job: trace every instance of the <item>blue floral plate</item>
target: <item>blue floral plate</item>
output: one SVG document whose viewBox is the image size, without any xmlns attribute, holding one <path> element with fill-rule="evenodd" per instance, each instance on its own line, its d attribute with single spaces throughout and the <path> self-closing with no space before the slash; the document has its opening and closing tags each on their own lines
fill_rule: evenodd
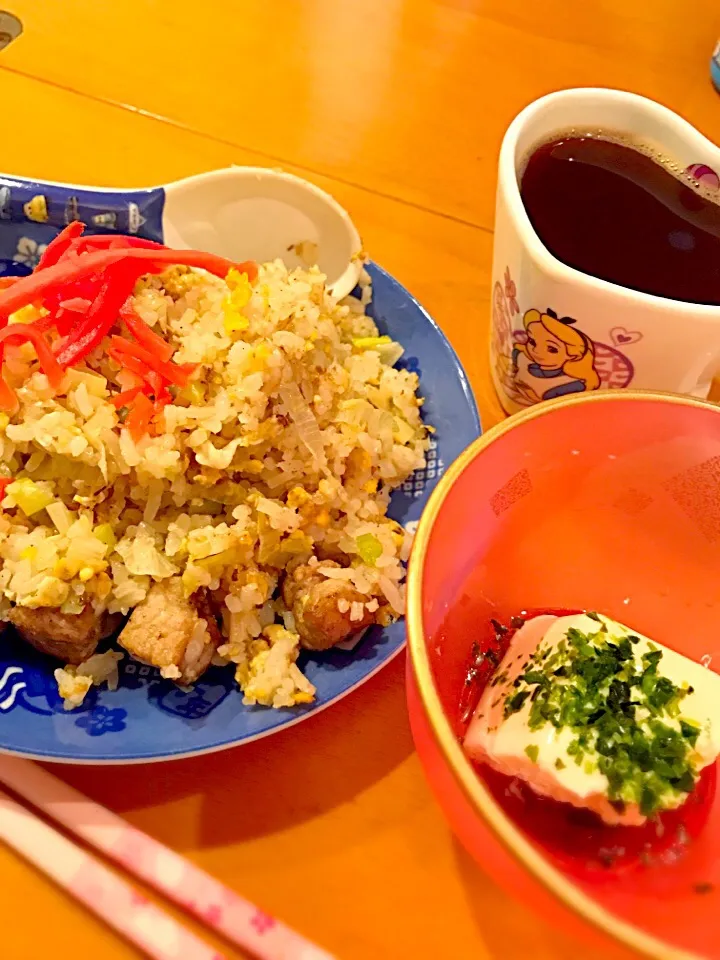
<svg viewBox="0 0 720 960">
<path fill-rule="evenodd" d="M 80 710 L 64 711 L 52 673 L 57 664 L 8 634 L 2 636 L 0 655 L 0 750 L 44 760 L 83 763 L 125 763 L 167 760 L 216 751 L 266 736 L 296 723 L 334 703 L 369 679 L 401 650 L 405 642 L 405 624 L 401 621 L 385 629 L 372 628 L 354 649 L 302 655 L 300 666 L 318 690 L 314 704 L 286 710 L 244 706 L 230 669 L 211 668 L 189 693 L 160 678 L 158 671 L 125 658 L 121 664 L 120 688 L 114 692 L 92 688 Z M 374 299 L 369 311 L 381 330 L 406 347 L 399 365 L 419 373 L 425 420 L 435 427 L 426 469 L 415 474 L 393 497 L 389 515 L 404 525 L 416 523 L 431 492 L 449 463 L 480 433 L 479 416 L 467 378 L 453 348 L 422 306 L 396 281 L 378 266 L 370 265 Z M 0 217 L 0 259 L 0 273 L 27 271 L 31 244 L 42 241 L 3 231 Z"/>
</svg>

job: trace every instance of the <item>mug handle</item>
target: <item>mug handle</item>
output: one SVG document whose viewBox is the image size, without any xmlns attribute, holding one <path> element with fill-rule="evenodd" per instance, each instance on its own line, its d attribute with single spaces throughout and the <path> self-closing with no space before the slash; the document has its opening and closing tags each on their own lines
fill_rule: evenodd
<svg viewBox="0 0 720 960">
<path fill-rule="evenodd" d="M 720 351 L 706 361 L 702 369 L 694 375 L 689 371 L 687 378 L 680 388 L 680 392 L 687 395 L 708 400 L 715 403 L 720 403 Z"/>
</svg>

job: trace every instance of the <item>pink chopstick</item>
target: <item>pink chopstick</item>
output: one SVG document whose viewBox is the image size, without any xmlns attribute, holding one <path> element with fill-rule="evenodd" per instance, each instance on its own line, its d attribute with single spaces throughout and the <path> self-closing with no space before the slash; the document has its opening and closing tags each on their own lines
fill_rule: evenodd
<svg viewBox="0 0 720 960">
<path fill-rule="evenodd" d="M 51 818 L 197 917 L 206 925 L 261 960 L 334 960 L 333 956 L 305 939 L 294 931 L 230 890 L 198 867 L 29 761 L 9 756 L 0 756 L 0 781 Z M 194 960 L 196 954 L 182 954 L 183 960 Z M 162 954 L 162 960 L 169 960 L 176 955 Z"/>
<path fill-rule="evenodd" d="M 0 838 L 56 882 L 154 960 L 225 960 L 224 956 L 212 948 L 135 890 L 125 881 L 25 808 L 0 791 Z"/>
</svg>

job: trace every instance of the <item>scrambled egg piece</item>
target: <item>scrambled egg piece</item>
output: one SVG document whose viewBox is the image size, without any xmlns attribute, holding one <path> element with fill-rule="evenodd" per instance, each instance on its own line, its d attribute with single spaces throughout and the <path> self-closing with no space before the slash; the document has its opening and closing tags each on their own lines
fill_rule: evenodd
<svg viewBox="0 0 720 960">
<path fill-rule="evenodd" d="M 26 323 L 31 323 L 49 314 L 48 310 L 42 307 L 39 307 L 34 304 L 29 304 L 10 314 L 8 320 L 8 324 Z M 31 345 L 26 344 L 23 346 L 30 346 L 29 356 L 31 358 L 35 356 L 34 349 Z"/>
<path fill-rule="evenodd" d="M 299 650 L 299 636 L 277 624 L 265 628 L 262 639 L 253 642 L 249 663 L 238 667 L 236 678 L 244 693 L 244 703 L 278 707 L 284 707 L 314 702 L 316 689 L 303 675 L 295 664 Z"/>
<path fill-rule="evenodd" d="M 302 487 L 296 486 L 289 491 L 286 501 L 288 507 L 297 510 L 303 525 L 317 525 L 324 529 L 329 527 L 331 520 L 330 513 L 326 507 L 315 504 L 312 496 Z M 302 549 L 298 548 L 294 553 L 303 553 Z M 287 542 L 283 546 L 288 546 Z"/>
<path fill-rule="evenodd" d="M 235 269 L 230 269 L 226 279 L 230 292 L 223 302 L 224 326 L 226 334 L 230 335 L 234 332 L 241 332 L 249 328 L 249 321 L 241 312 L 247 305 L 252 297 L 253 289 L 246 273 L 241 273 Z"/>
<path fill-rule="evenodd" d="M 92 678 L 88 676 L 79 676 L 75 674 L 75 668 L 69 667 L 63 669 L 55 669 L 54 675 L 58 685 L 58 691 L 63 701 L 64 710 L 71 710 L 80 706 L 92 685 Z"/>
</svg>

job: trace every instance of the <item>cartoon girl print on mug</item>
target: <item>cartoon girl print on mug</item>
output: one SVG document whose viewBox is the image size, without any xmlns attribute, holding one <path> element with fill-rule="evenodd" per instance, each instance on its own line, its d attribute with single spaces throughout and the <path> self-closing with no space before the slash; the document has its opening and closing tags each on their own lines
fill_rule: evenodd
<svg viewBox="0 0 720 960">
<path fill-rule="evenodd" d="M 554 310 L 549 308 L 543 313 L 536 309 L 530 309 L 522 316 L 526 336 L 522 339 L 516 338 L 511 356 L 511 371 L 514 389 L 521 403 L 523 398 L 529 404 L 565 395 L 598 389 L 601 380 L 595 366 L 595 352 L 593 342 L 580 330 L 573 326 L 576 322 L 574 318 L 568 317 L 559 318 Z"/>
<path fill-rule="evenodd" d="M 602 388 L 628 387 L 634 372 L 632 362 L 615 347 L 593 341 L 579 326 L 574 317 L 560 317 L 552 307 L 542 311 L 533 307 L 522 314 L 522 330 L 513 330 L 512 315 L 519 317 L 520 313 L 515 285 L 506 269 L 504 286 L 496 282 L 493 300 L 493 359 L 498 384 L 516 407 L 525 407 L 541 401 Z"/>
</svg>

